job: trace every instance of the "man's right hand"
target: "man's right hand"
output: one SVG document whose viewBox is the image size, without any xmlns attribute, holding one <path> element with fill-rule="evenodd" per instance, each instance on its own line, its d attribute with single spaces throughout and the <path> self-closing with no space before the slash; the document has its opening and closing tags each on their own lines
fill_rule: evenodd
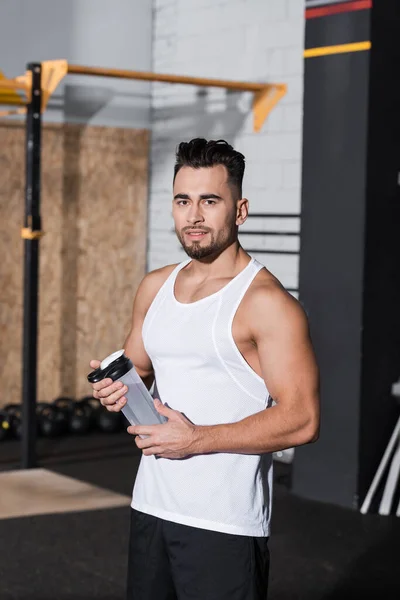
<svg viewBox="0 0 400 600">
<path fill-rule="evenodd" d="M 123 395 L 128 391 L 128 387 L 119 381 L 114 382 L 108 378 L 97 383 L 91 384 L 93 391 L 93 397 L 99 400 L 102 405 L 109 411 L 113 412 L 117 412 L 121 410 L 127 401 L 126 397 Z M 96 369 L 100 366 L 101 362 L 97 360 L 90 361 L 90 366 L 92 369 Z"/>
</svg>

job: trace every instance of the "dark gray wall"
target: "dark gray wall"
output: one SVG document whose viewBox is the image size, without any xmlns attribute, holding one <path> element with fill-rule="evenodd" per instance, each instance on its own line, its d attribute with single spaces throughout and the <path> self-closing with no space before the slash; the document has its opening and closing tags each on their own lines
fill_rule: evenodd
<svg viewBox="0 0 400 600">
<path fill-rule="evenodd" d="M 372 49 L 370 67 L 368 147 L 367 177 L 364 299 L 363 320 L 363 363 L 360 426 L 360 452 L 359 495 L 361 500 L 365 497 L 399 415 L 399 404 L 392 394 L 392 385 L 400 379 L 400 253 L 399 249 L 400 213 L 400 80 L 400 48 L 398 39 L 400 28 L 400 13 L 398 0 L 387 0 L 375 4 L 372 11 L 371 28 Z M 390 93 L 386 89 L 389 81 Z"/>
<path fill-rule="evenodd" d="M 0 68 L 8 78 L 23 74 L 27 62 L 64 58 L 72 63 L 85 65 L 148 71 L 152 71 L 152 0 L 3 0 L 0 4 Z M 45 114 L 45 121 L 89 122 L 94 125 L 105 125 L 138 128 L 150 126 L 150 84 L 146 82 L 87 77 L 68 76 L 56 91 Z"/>
<path fill-rule="evenodd" d="M 383 454 L 398 416 L 398 404 L 391 394 L 392 386 L 400 377 L 400 271 L 399 250 L 400 210 L 398 180 L 400 148 L 399 86 L 400 54 L 398 42 L 400 15 L 397 0 L 388 0 L 383 3 L 373 3 L 373 9 L 311 19 L 306 26 L 306 47 L 371 40 L 371 50 L 307 59 L 305 69 L 302 208 L 300 270 L 300 298 L 309 316 L 311 331 L 321 371 L 322 426 L 319 443 L 297 449 L 294 462 L 293 491 L 301 496 L 354 508 L 361 506 Z"/>
</svg>

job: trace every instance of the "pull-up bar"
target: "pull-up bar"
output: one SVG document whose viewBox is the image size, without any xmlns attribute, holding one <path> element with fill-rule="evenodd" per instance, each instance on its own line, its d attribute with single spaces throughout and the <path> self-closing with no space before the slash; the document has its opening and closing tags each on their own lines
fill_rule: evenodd
<svg viewBox="0 0 400 600">
<path fill-rule="evenodd" d="M 103 68 L 74 65 L 68 64 L 68 74 L 102 76 L 115 78 L 130 79 L 165 82 L 172 83 L 188 84 L 201 86 L 216 87 L 245 91 L 251 91 L 255 92 L 264 90 L 267 84 L 259 83 L 251 83 L 238 81 L 222 80 L 211 78 L 200 78 L 189 76 L 184 76 L 165 74 L 158 74 L 150 72 L 133 71 L 129 70 Z"/>
<path fill-rule="evenodd" d="M 122 79 L 153 81 L 175 84 L 185 84 L 203 87 L 214 87 L 245 92 L 254 92 L 253 106 L 254 122 L 254 131 L 260 131 L 265 120 L 272 109 L 286 93 L 287 89 L 286 84 L 278 83 L 269 83 L 247 82 L 194 77 L 127 70 L 84 66 L 68 64 L 66 60 L 55 60 L 41 62 L 42 80 L 42 111 L 46 106 L 49 98 L 59 83 L 67 74 L 106 77 Z M 31 94 L 32 82 L 31 75 L 28 70 L 25 75 L 12 79 L 0 79 L 0 103 L 9 105 L 8 99 L 17 93 L 13 90 L 24 90 L 29 103 Z M 4 111 L 0 116 L 11 114 Z M 25 104 L 22 99 L 20 104 Z M 19 103 L 16 101 L 11 104 Z"/>
</svg>

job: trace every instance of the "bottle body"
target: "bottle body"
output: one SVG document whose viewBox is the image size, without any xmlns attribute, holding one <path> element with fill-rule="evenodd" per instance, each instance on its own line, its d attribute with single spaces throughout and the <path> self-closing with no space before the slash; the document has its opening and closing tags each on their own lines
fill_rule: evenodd
<svg viewBox="0 0 400 600">
<path fill-rule="evenodd" d="M 166 418 L 158 413 L 154 406 L 153 399 L 150 393 L 134 368 L 133 368 L 117 380 L 129 387 L 125 395 L 127 402 L 122 409 L 123 414 L 132 425 L 136 424 L 151 425 L 166 422 Z"/>
</svg>

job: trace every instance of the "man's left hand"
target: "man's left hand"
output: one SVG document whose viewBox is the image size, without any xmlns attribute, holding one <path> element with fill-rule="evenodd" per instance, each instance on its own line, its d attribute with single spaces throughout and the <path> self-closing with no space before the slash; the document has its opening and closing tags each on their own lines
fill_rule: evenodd
<svg viewBox="0 0 400 600">
<path fill-rule="evenodd" d="M 172 409 L 166 406 L 158 399 L 154 399 L 154 404 L 157 411 L 168 419 L 166 423 L 148 426 L 142 425 L 135 425 L 127 428 L 128 433 L 137 436 L 135 442 L 138 448 L 142 449 L 144 456 L 155 455 L 161 458 L 177 459 L 184 458 L 196 453 L 198 433 L 199 427 L 190 422 L 181 412 Z M 139 435 L 145 435 L 147 438 L 140 438 Z"/>
</svg>

